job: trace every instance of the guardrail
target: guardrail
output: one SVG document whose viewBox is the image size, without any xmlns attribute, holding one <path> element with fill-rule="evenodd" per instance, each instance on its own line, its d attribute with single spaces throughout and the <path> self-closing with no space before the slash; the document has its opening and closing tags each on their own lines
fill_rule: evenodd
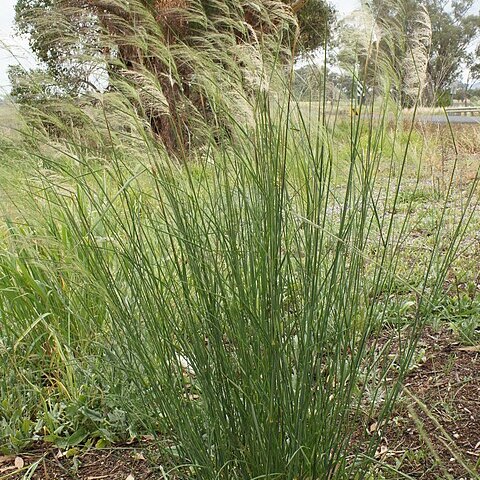
<svg viewBox="0 0 480 480">
<path fill-rule="evenodd" d="M 450 115 L 450 114 L 457 115 L 480 115 L 480 107 L 476 106 L 471 106 L 473 107 L 449 107 L 445 108 L 446 113 Z"/>
</svg>

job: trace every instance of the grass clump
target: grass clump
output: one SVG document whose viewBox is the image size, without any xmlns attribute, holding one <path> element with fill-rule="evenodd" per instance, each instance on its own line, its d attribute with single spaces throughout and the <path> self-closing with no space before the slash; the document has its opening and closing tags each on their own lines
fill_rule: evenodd
<svg viewBox="0 0 480 480">
<path fill-rule="evenodd" d="M 180 465 L 188 464 L 193 478 L 308 478 L 363 479 L 375 475 L 382 426 L 389 420 L 414 356 L 416 342 L 443 289 L 444 282 L 472 214 L 476 179 L 465 194 L 455 222 L 446 215 L 454 198 L 453 175 L 447 184 L 429 228 L 429 246 L 420 251 L 410 244 L 418 225 L 414 204 L 432 197 L 419 187 L 418 157 L 411 168 L 410 145 L 413 129 L 382 120 L 390 115 L 386 102 L 383 117 L 353 116 L 350 121 L 330 122 L 320 113 L 314 130 L 300 112 L 292 125 L 294 103 L 274 106 L 266 94 L 258 98 L 253 126 L 237 125 L 231 143 L 209 145 L 195 162 L 173 163 L 133 119 L 127 136 L 117 131 L 111 149 L 59 141 L 34 150 L 42 168 L 35 192 L 37 214 L 25 216 L 24 225 L 7 224 L 2 241 L 0 289 L 2 377 L 2 448 L 20 448 L 31 438 L 43 437 L 64 447 L 84 442 L 112 442 L 124 435 L 152 432 L 168 439 L 169 453 Z M 415 173 L 404 190 L 406 171 Z M 17 389 L 10 390 L 14 375 L 19 380 Z M 404 267 L 413 258 L 416 268 Z M 15 402 L 24 405 L 23 411 L 14 408 Z"/>
</svg>

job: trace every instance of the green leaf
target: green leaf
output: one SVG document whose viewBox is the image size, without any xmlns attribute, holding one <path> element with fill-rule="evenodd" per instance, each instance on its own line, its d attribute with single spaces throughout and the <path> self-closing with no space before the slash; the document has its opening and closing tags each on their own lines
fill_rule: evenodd
<svg viewBox="0 0 480 480">
<path fill-rule="evenodd" d="M 95 448 L 100 449 L 108 447 L 111 443 L 107 440 L 103 438 L 102 438 L 98 440 L 95 445 Z"/>
<path fill-rule="evenodd" d="M 94 422 L 101 422 L 105 420 L 105 417 L 99 412 L 95 410 L 91 409 L 87 407 L 81 407 L 79 410 L 80 413 L 90 420 Z"/>
<path fill-rule="evenodd" d="M 67 440 L 67 445 L 70 446 L 75 446 L 79 444 L 87 438 L 88 434 L 83 428 L 81 428 L 71 435 Z"/>
</svg>

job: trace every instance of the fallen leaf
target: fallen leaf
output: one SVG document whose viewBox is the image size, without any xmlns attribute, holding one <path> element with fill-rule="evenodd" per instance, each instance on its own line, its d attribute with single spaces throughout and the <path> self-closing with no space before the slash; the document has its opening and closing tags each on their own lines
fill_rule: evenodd
<svg viewBox="0 0 480 480">
<path fill-rule="evenodd" d="M 17 456 L 15 459 L 14 464 L 16 469 L 22 469 L 24 467 L 25 463 L 22 457 Z"/>
<path fill-rule="evenodd" d="M 132 456 L 134 460 L 146 460 L 142 452 L 135 452 Z"/>
<path fill-rule="evenodd" d="M 377 450 L 375 453 L 375 458 L 378 458 L 383 456 L 388 451 L 388 447 L 385 445 L 381 445 Z"/>
<path fill-rule="evenodd" d="M 134 476 L 131 474 L 129 474 L 126 478 L 126 480 L 135 480 Z"/>
<path fill-rule="evenodd" d="M 375 422 L 371 424 L 369 428 L 369 433 L 372 434 L 378 429 L 378 422 Z"/>
</svg>

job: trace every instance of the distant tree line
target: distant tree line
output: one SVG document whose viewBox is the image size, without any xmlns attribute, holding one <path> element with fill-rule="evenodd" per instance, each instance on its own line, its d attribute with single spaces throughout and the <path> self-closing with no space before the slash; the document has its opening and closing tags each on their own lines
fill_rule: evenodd
<svg viewBox="0 0 480 480">
<path fill-rule="evenodd" d="M 442 0 L 373 0 L 363 2 L 362 7 L 340 22 L 334 42 L 337 52 L 330 60 L 330 67 L 327 75 L 326 90 L 327 97 L 335 94 L 350 97 L 357 81 L 366 87 L 367 95 L 374 95 L 384 91 L 385 85 L 379 85 L 382 76 L 390 82 L 390 90 L 402 106 L 411 107 L 417 102 L 426 105 L 446 105 L 455 98 L 464 100 L 475 97 L 475 84 L 480 81 L 480 44 L 475 47 L 480 31 L 480 15 L 472 9 L 475 0 L 461 0 L 449 2 Z M 303 99 L 318 97 L 323 88 L 323 71 L 311 65 L 303 65 L 298 68 L 294 86 L 295 94 Z"/>
</svg>

